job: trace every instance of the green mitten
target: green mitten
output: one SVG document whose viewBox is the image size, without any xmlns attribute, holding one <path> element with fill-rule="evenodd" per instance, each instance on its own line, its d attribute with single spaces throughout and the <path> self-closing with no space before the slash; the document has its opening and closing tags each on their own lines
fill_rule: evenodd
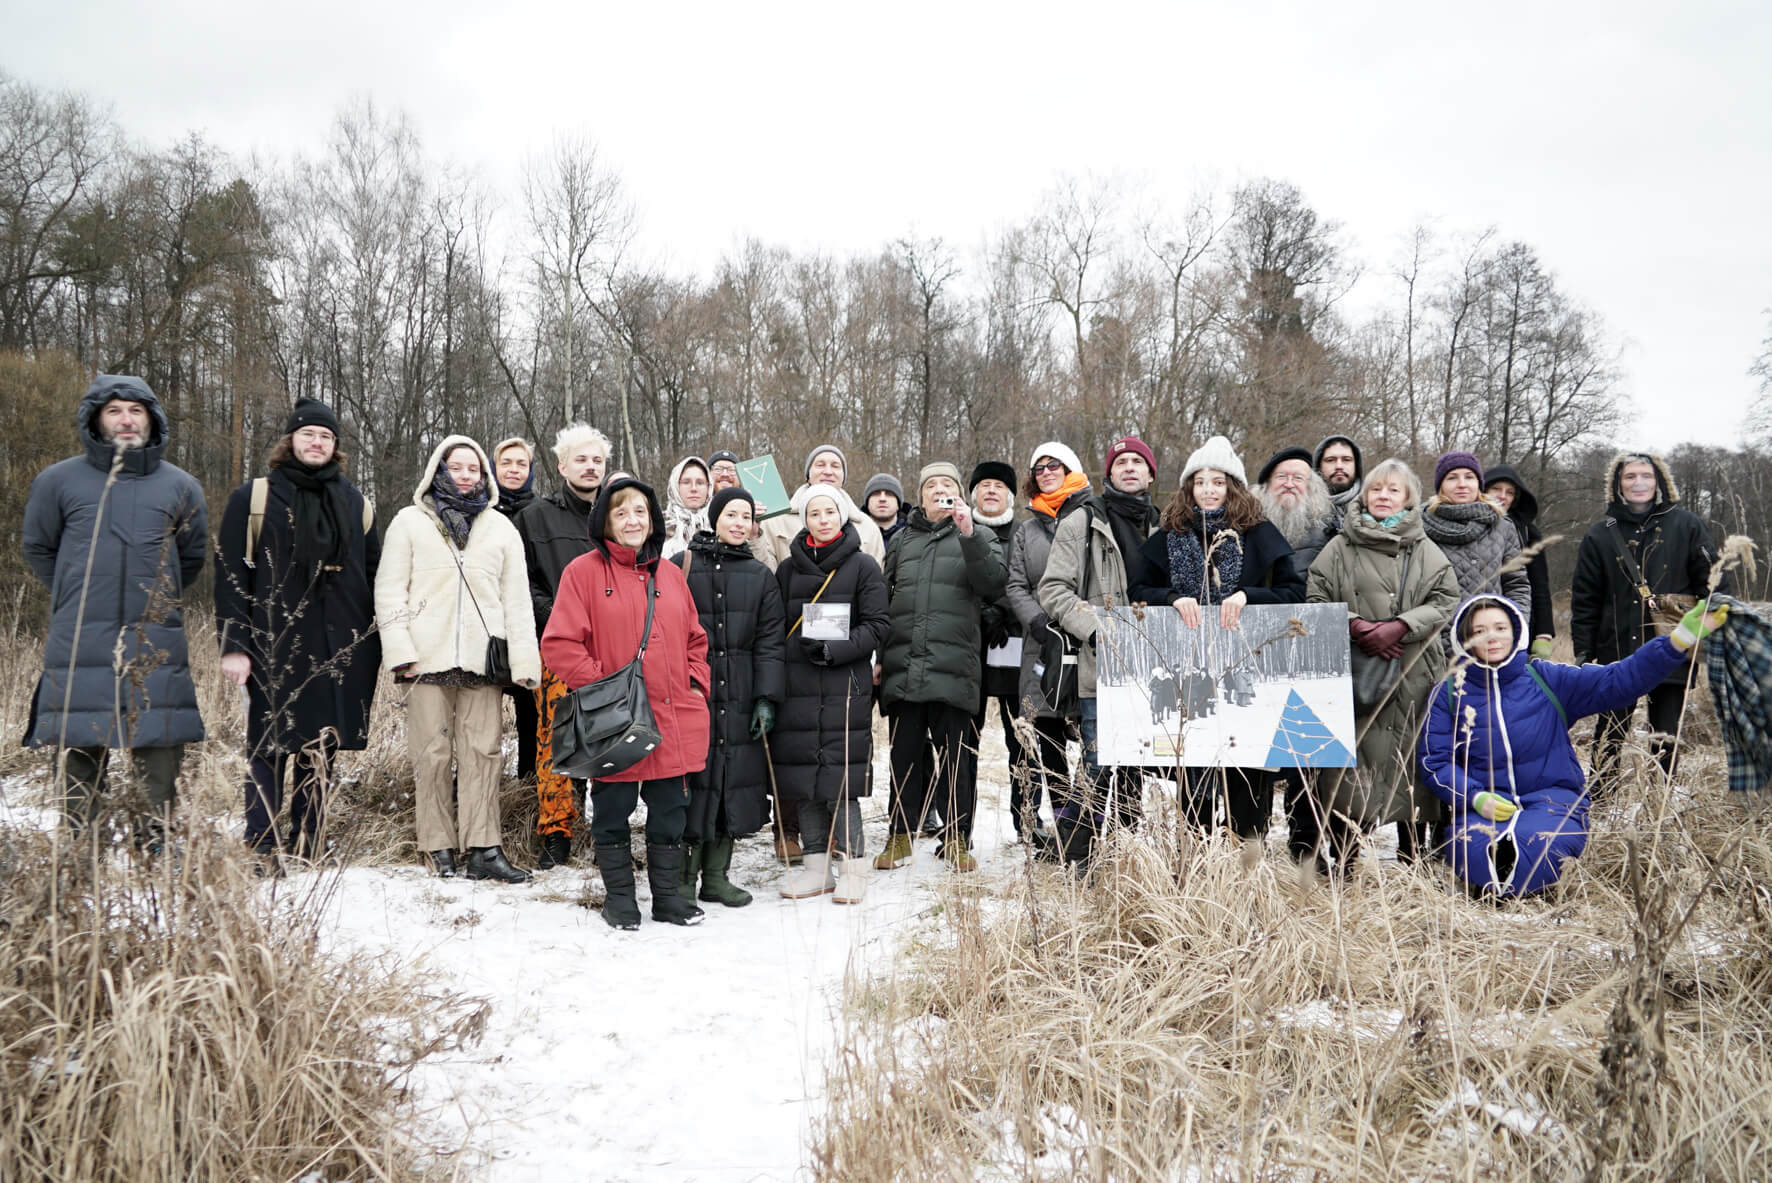
<svg viewBox="0 0 1772 1183">
<path fill-rule="evenodd" d="M 1719 629 L 1726 622 L 1729 612 L 1729 604 L 1716 604 L 1706 611 L 1706 605 L 1702 602 L 1685 614 L 1669 638 L 1680 651 L 1689 651 L 1705 638 Z"/>
<path fill-rule="evenodd" d="M 1488 820 L 1499 822 L 1507 822 L 1518 810 L 1518 806 L 1513 802 L 1498 794 L 1490 792 L 1480 792 L 1472 800 L 1473 809 Z"/>
</svg>

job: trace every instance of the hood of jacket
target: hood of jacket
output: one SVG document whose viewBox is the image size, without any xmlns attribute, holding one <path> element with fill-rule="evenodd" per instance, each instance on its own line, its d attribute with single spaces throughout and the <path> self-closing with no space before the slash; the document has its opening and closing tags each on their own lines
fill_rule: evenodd
<svg viewBox="0 0 1772 1183">
<path fill-rule="evenodd" d="M 1678 488 L 1663 458 L 1657 454 L 1637 452 L 1619 452 L 1608 466 L 1605 490 L 1605 497 L 1608 505 L 1625 503 L 1618 486 L 1623 467 L 1634 461 L 1646 461 L 1652 465 L 1657 477 L 1657 498 L 1651 508 L 1656 509 L 1679 503 L 1680 497 Z"/>
<path fill-rule="evenodd" d="M 1355 487 L 1363 484 L 1364 472 L 1363 454 L 1357 443 L 1349 435 L 1333 434 L 1323 438 L 1316 447 L 1312 455 L 1312 468 L 1320 472 L 1321 461 L 1324 452 L 1329 445 L 1336 442 L 1345 443 L 1352 451 L 1355 462 Z"/>
<path fill-rule="evenodd" d="M 132 450 L 125 459 L 125 468 L 143 472 L 150 471 L 159 463 L 169 439 L 169 422 L 157 397 L 145 381 L 136 376 L 99 374 L 80 401 L 76 414 L 76 424 L 89 458 L 99 467 L 109 469 L 112 457 L 112 445 L 105 440 L 97 424 L 97 414 L 103 406 L 115 398 L 142 404 L 149 413 L 149 440 L 142 448 Z"/>
<path fill-rule="evenodd" d="M 1499 481 L 1507 481 L 1515 486 L 1516 494 L 1508 515 L 1527 525 L 1534 524 L 1540 509 L 1536 496 L 1513 466 L 1502 464 L 1490 468 L 1485 471 L 1483 488 L 1486 495 L 1491 487 Z"/>
<path fill-rule="evenodd" d="M 1454 655 L 1476 666 L 1502 670 L 1507 670 L 1526 661 L 1530 640 L 1530 632 L 1525 615 L 1518 605 L 1507 598 L 1491 594 L 1480 594 L 1466 599 L 1454 612 L 1450 625 L 1450 633 Z M 1462 625 L 1470 614 L 1481 608 L 1499 608 L 1507 612 L 1514 625 L 1515 645 L 1507 660 L 1495 667 L 1489 667 L 1468 650 L 1462 637 Z"/>
<path fill-rule="evenodd" d="M 665 519 L 655 492 L 652 487 L 628 474 L 621 473 L 605 481 L 591 510 L 588 522 L 592 547 L 606 558 L 611 558 L 606 532 L 611 500 L 616 493 L 628 488 L 636 488 L 642 492 L 648 504 L 651 526 L 647 539 L 637 552 L 637 562 L 644 563 L 659 558 L 666 538 Z"/>
<path fill-rule="evenodd" d="M 1419 507 L 1412 507 L 1395 527 L 1387 530 L 1362 511 L 1349 514 L 1343 523 L 1341 532 L 1346 535 L 1350 544 L 1372 547 L 1394 553 L 1404 544 L 1415 545 L 1426 538 Z"/>
<path fill-rule="evenodd" d="M 426 498 L 430 493 L 435 476 L 447 453 L 456 447 L 464 445 L 472 448 L 479 458 L 483 477 L 489 488 L 488 510 L 497 505 L 500 491 L 496 477 L 492 472 L 485 451 L 472 438 L 461 435 L 448 435 L 437 445 L 423 469 L 412 499 L 414 505 L 431 513 Z"/>
</svg>

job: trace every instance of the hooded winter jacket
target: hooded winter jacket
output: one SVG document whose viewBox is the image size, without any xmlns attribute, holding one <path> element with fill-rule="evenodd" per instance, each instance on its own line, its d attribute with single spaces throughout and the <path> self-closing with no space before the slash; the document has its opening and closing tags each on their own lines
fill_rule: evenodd
<svg viewBox="0 0 1772 1183">
<path fill-rule="evenodd" d="M 789 557 L 775 572 L 783 598 L 789 637 L 786 644 L 786 691 L 769 744 L 779 789 L 784 798 L 833 804 L 871 794 L 871 772 L 874 653 L 885 644 L 890 625 L 886 584 L 878 564 L 863 552 L 853 523 L 846 523 L 838 537 L 825 547 L 811 548 L 804 530 L 791 546 Z M 806 605 L 816 596 L 819 603 L 849 605 L 849 638 L 824 642 L 821 652 L 829 660 L 814 664 L 796 626 Z"/>
<path fill-rule="evenodd" d="M 232 492 L 224 510 L 216 545 L 216 617 L 220 652 L 246 654 L 253 664 L 248 684 L 248 751 L 256 755 L 296 751 L 332 727 L 345 751 L 366 747 L 370 712 L 381 665 L 381 636 L 374 629 L 374 586 L 381 553 L 381 538 L 374 524 L 363 530 L 363 495 L 341 474 L 335 477 L 343 494 L 344 540 L 336 570 L 324 571 L 297 563 L 294 504 L 298 492 L 282 469 L 272 469 L 266 480 L 266 501 L 255 554 L 246 554 L 253 482 L 248 482 Z"/>
<path fill-rule="evenodd" d="M 1463 620 L 1477 608 L 1499 606 L 1513 618 L 1517 644 L 1507 660 L 1495 667 L 1477 661 L 1455 640 L 1456 668 L 1432 690 L 1417 753 L 1425 783 L 1447 808 L 1452 836 L 1444 855 L 1464 882 L 1508 896 L 1539 892 L 1557 880 L 1565 862 L 1584 851 L 1588 829 L 1588 801 L 1583 770 L 1567 731 L 1578 718 L 1631 705 L 1685 660 L 1667 638 L 1656 638 L 1627 660 L 1611 665 L 1572 666 L 1529 659 L 1526 614 L 1509 600 L 1487 594 L 1467 600 L 1453 617 L 1454 638 Z M 1519 811 L 1505 823 L 1485 820 L 1471 805 L 1480 792 L 1497 793 L 1518 805 Z M 1492 845 L 1505 837 L 1513 844 L 1515 857 L 1498 859 Z"/>
<path fill-rule="evenodd" d="M 1083 644 L 1078 652 L 1078 685 L 1081 698 L 1097 698 L 1097 649 L 1091 642 L 1101 622 L 1094 609 L 1109 604 L 1125 607 L 1129 602 L 1127 565 L 1106 512 L 1097 502 L 1059 522 L 1053 538 L 1046 566 L 1037 587 L 1037 600 L 1050 619 Z M 1088 586 L 1083 586 L 1087 566 Z"/>
<path fill-rule="evenodd" d="M 1330 494 L 1334 512 L 1328 533 L 1332 535 L 1339 530 L 1347 517 L 1358 514 L 1363 507 L 1360 495 L 1363 489 L 1364 470 L 1363 453 L 1355 441 L 1347 435 L 1332 434 L 1320 441 L 1313 453 L 1312 469 L 1320 474 L 1322 457 L 1328 446 L 1337 442 L 1346 444 L 1352 452 L 1355 465 L 1355 479 L 1353 485 L 1339 493 Z"/>
<path fill-rule="evenodd" d="M 1508 465 L 1498 465 L 1485 470 L 1484 489 L 1486 493 L 1496 482 L 1507 481 L 1515 487 L 1515 494 L 1507 515 L 1518 533 L 1522 551 L 1541 542 L 1543 535 L 1537 524 L 1539 508 L 1536 496 L 1513 467 Z M 1525 569 L 1530 591 L 1530 629 L 1532 637 L 1554 637 L 1557 633 L 1550 589 L 1547 554 L 1540 552 L 1530 559 Z"/>
<path fill-rule="evenodd" d="M 977 524 L 970 535 L 961 534 L 950 518 L 934 523 L 919 509 L 915 509 L 887 558 L 885 573 L 890 602 L 891 630 L 883 651 L 882 701 L 889 707 L 904 702 L 945 705 L 973 714 L 980 700 L 982 671 L 980 612 L 983 605 L 1002 596 L 1006 585 L 1006 569 L 996 533 Z"/>
<path fill-rule="evenodd" d="M 632 662 L 639 651 L 647 612 L 646 585 L 652 575 L 656 608 L 642 667 L 649 703 L 661 736 L 657 747 L 634 766 L 603 779 L 624 782 L 671 778 L 701 771 L 707 764 L 710 747 L 708 636 L 702 626 L 692 594 L 679 566 L 659 560 L 665 532 L 663 516 L 652 488 L 625 474 L 606 481 L 588 519 L 594 547 L 565 568 L 541 644 L 547 667 L 573 691 L 606 676 Z M 638 488 L 646 497 L 651 523 L 649 537 L 637 551 L 604 538 L 612 495 L 628 488 Z"/>
<path fill-rule="evenodd" d="M 1307 579 L 1307 603 L 1346 603 L 1350 614 L 1371 621 L 1400 620 L 1408 627 L 1403 640 L 1403 677 L 1379 711 L 1356 719 L 1361 732 L 1357 750 L 1358 772 L 1339 769 L 1322 770 L 1318 789 L 1324 805 L 1369 826 L 1404 820 L 1419 806 L 1437 814 L 1438 802 L 1430 796 L 1415 797 L 1410 769 L 1425 697 L 1443 672 L 1428 652 L 1459 602 L 1457 579 L 1449 561 L 1424 534 L 1418 510 L 1411 510 L 1393 529 L 1386 529 L 1362 511 L 1345 519 L 1341 533 L 1331 539 L 1310 569 Z M 1405 585 L 1397 589 L 1406 550 L 1410 555 Z"/>
<path fill-rule="evenodd" d="M 762 742 L 750 736 L 751 711 L 759 699 L 780 705 L 785 697 L 785 627 L 783 602 L 777 578 L 742 545 L 729 545 L 705 530 L 696 535 L 685 552 L 672 560 L 685 574 L 707 642 L 707 657 L 711 681 L 711 744 L 705 769 L 689 776 L 694 791 L 688 832 L 694 840 L 706 840 L 720 834 L 741 837 L 757 832 L 767 820 L 768 766 Z"/>
<path fill-rule="evenodd" d="M 31 746 L 163 747 L 201 741 L 205 733 L 191 676 L 180 600 L 202 570 L 208 544 L 205 500 L 199 482 L 163 458 L 170 431 L 164 411 L 145 381 L 131 376 L 99 375 L 81 400 L 75 417 L 85 454 L 56 463 L 37 475 L 30 489 L 21 530 L 24 558 L 50 593 L 50 621 L 26 742 Z M 103 438 L 96 415 L 113 398 L 142 404 L 149 413 L 149 439 L 144 447 L 118 452 Z"/>
<path fill-rule="evenodd" d="M 1019 678 L 1019 713 L 1024 717 L 1055 717 L 1042 689 L 1040 669 L 1040 643 L 1051 619 L 1037 598 L 1037 588 L 1050 562 L 1054 538 L 1063 521 L 1093 503 L 1096 495 L 1086 486 L 1065 499 L 1054 516 L 1037 510 L 1016 525 L 1007 552 L 1008 573 L 1005 596 L 1028 642 L 1024 643 Z"/>
<path fill-rule="evenodd" d="M 423 470 L 411 505 L 400 510 L 388 527 L 375 580 L 375 601 L 385 668 L 414 676 L 458 670 L 485 675 L 489 636 L 503 636 L 508 643 L 513 679 L 530 689 L 540 685 L 541 670 L 521 541 L 513 525 L 495 510 L 498 488 L 479 445 L 466 436 L 450 435 L 437 446 Z M 430 489 L 445 454 L 463 444 L 478 452 L 490 491 L 487 508 L 474 516 L 465 547 L 458 550 L 435 510 Z"/>
<path fill-rule="evenodd" d="M 1619 454 L 1609 467 L 1607 486 L 1610 501 L 1607 516 L 1590 528 L 1580 544 L 1572 582 L 1571 637 L 1577 664 L 1588 661 L 1612 662 L 1632 654 L 1655 635 L 1651 607 L 1639 594 L 1632 575 L 1632 559 L 1652 594 L 1705 596 L 1717 553 L 1703 521 L 1680 505 L 1678 489 L 1660 457 L 1652 457 L 1658 484 L 1657 498 L 1641 513 L 1622 501 L 1618 479 L 1633 454 Z M 1675 670 L 1668 680 L 1684 680 L 1684 670 Z M 1725 577 L 1716 590 L 1728 593 L 1730 583 Z"/>
</svg>

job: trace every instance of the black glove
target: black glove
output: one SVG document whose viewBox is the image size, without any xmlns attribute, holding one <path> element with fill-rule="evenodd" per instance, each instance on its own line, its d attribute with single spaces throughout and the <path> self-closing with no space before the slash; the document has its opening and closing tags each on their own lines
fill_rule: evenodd
<svg viewBox="0 0 1772 1183">
<path fill-rule="evenodd" d="M 1054 630 L 1049 617 L 1043 613 L 1026 629 L 1026 642 L 1037 647 L 1043 647 Z"/>
<path fill-rule="evenodd" d="M 799 642 L 803 656 L 811 663 L 817 665 L 829 665 L 831 660 L 827 643 L 821 640 L 815 640 L 802 637 Z"/>
<path fill-rule="evenodd" d="M 986 648 L 996 648 L 1005 644 L 1009 636 L 1009 615 L 1005 609 L 996 604 L 986 604 L 981 611 L 981 632 Z"/>
</svg>

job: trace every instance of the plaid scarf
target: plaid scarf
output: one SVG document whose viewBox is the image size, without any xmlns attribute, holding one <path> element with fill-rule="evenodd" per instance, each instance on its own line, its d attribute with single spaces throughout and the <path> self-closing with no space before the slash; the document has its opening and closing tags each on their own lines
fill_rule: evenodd
<svg viewBox="0 0 1772 1183">
<path fill-rule="evenodd" d="M 1712 597 L 1713 603 L 1730 603 L 1730 615 L 1724 627 L 1707 639 L 1704 647 L 1709 684 L 1727 755 L 1728 786 L 1731 791 L 1754 791 L 1772 787 L 1772 623 L 1739 601 L 1720 594 Z"/>
</svg>

